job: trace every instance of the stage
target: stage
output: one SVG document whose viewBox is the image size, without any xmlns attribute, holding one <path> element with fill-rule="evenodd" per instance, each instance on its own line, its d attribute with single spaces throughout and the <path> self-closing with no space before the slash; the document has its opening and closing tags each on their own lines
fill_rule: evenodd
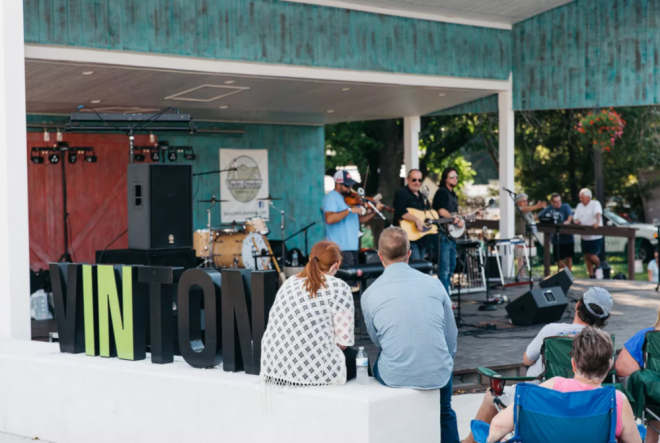
<svg viewBox="0 0 660 443">
<path fill-rule="evenodd" d="M 505 305 L 498 305 L 496 311 L 478 311 L 479 306 L 485 299 L 485 292 L 462 295 L 461 317 L 468 325 L 478 325 L 482 327 L 464 326 L 459 328 L 458 347 L 454 369 L 454 390 L 475 389 L 482 385 L 475 369 L 480 366 L 495 368 L 501 368 L 501 372 L 507 374 L 524 374 L 525 368 L 522 364 L 522 357 L 529 343 L 544 325 L 537 325 L 525 327 L 511 326 L 506 315 Z M 614 299 L 614 308 L 605 330 L 615 335 L 616 349 L 620 350 L 625 342 L 640 329 L 653 326 L 655 322 L 657 309 L 660 305 L 660 293 L 655 292 L 656 283 L 622 280 L 600 280 L 576 279 L 569 292 L 569 304 L 562 321 L 572 323 L 576 300 L 591 286 L 600 286 L 610 291 Z M 491 296 L 502 294 L 507 296 L 512 301 L 524 294 L 530 286 L 520 286 L 501 290 L 491 290 Z M 359 341 L 360 345 L 365 345 L 371 362 L 376 361 L 377 349 L 367 338 Z M 488 324 L 496 325 L 496 329 L 482 329 Z"/>
</svg>

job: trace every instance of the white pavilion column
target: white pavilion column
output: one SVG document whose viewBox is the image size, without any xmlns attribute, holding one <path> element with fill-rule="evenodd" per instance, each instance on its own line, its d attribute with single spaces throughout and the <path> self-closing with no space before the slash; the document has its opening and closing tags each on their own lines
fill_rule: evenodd
<svg viewBox="0 0 660 443">
<path fill-rule="evenodd" d="M 421 121 L 420 116 L 411 116 L 409 117 L 404 117 L 404 161 L 406 174 L 408 174 L 411 169 L 419 169 L 419 134 L 421 127 Z"/>
<path fill-rule="evenodd" d="M 515 218 L 514 220 L 514 202 L 504 188 L 514 190 L 514 150 L 515 128 L 512 93 L 512 90 L 498 93 L 499 111 L 499 168 L 500 196 L 499 200 L 500 206 L 500 238 L 507 239 L 514 237 Z M 502 261 L 503 271 L 505 275 L 509 275 L 513 265 L 513 255 L 508 255 Z"/>
<path fill-rule="evenodd" d="M 29 281 L 29 250 L 27 168 L 26 107 L 24 43 L 23 16 L 23 0 L 0 0 L 0 338 L 31 339 L 31 325 L 29 303 L 30 290 Z"/>
</svg>

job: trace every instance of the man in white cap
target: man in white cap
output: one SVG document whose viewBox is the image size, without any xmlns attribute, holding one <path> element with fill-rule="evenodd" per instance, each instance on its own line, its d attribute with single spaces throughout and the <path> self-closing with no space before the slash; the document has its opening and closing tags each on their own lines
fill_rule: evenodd
<svg viewBox="0 0 660 443">
<path fill-rule="evenodd" d="M 326 195 L 323 200 L 322 208 L 324 216 L 326 231 L 326 239 L 337 244 L 342 252 L 342 265 L 358 265 L 358 259 L 360 224 L 368 222 L 375 216 L 375 212 L 369 212 L 363 206 L 350 207 L 345 201 L 345 197 L 352 193 L 351 187 L 357 183 L 346 170 L 339 170 L 334 174 L 335 189 Z M 382 209 L 382 204 L 378 203 L 376 208 Z"/>
<path fill-rule="evenodd" d="M 545 370 L 541 356 L 541 348 L 545 338 L 557 336 L 574 337 L 587 326 L 599 328 L 604 327 L 613 307 L 613 300 L 611 294 L 606 290 L 600 287 L 590 287 L 580 298 L 576 305 L 574 317 L 572 324 L 560 323 L 552 323 L 544 326 L 527 348 L 523 356 L 523 363 L 528 366 L 527 376 L 534 377 L 541 375 Z M 490 423 L 498 412 L 493 403 L 493 396 L 488 390 L 475 419 Z M 513 403 L 515 392 L 515 385 L 513 386 L 505 386 L 503 395 L 498 398 L 503 405 L 507 406 Z M 471 433 L 463 443 L 471 443 L 475 441 Z"/>
</svg>

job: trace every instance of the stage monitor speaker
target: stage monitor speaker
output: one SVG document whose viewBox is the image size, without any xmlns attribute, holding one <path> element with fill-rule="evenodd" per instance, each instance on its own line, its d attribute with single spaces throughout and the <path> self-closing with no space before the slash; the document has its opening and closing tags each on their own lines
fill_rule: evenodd
<svg viewBox="0 0 660 443">
<path fill-rule="evenodd" d="M 544 324 L 560 321 L 568 305 L 567 299 L 562 289 L 558 287 L 532 289 L 506 306 L 509 317 L 514 325 L 521 325 Z"/>
<path fill-rule="evenodd" d="M 192 203 L 192 166 L 180 164 L 141 163 L 143 164 L 128 164 L 128 248 L 136 250 L 156 250 L 192 248 L 193 242 Z"/>
<path fill-rule="evenodd" d="M 539 285 L 542 288 L 548 288 L 557 286 L 561 287 L 565 295 L 568 295 L 569 290 L 574 281 L 574 277 L 569 269 L 565 267 L 560 271 L 555 274 L 548 277 L 540 282 Z"/>
</svg>

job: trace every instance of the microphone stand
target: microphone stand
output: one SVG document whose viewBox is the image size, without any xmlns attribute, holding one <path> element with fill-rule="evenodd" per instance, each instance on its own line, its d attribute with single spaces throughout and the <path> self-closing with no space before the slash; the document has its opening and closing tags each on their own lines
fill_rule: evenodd
<svg viewBox="0 0 660 443">
<path fill-rule="evenodd" d="M 281 247 L 282 257 L 282 269 L 284 268 L 286 256 L 285 258 L 285 240 L 284 236 L 285 228 L 285 217 L 287 217 L 295 222 L 298 221 L 292 217 L 285 213 L 285 211 L 278 208 L 269 200 L 269 206 L 276 210 L 276 211 L 280 212 L 281 222 L 281 226 L 280 224 L 282 243 Z"/>
<path fill-rule="evenodd" d="M 192 176 L 199 176 L 212 174 L 225 172 L 232 171 L 237 171 L 237 168 L 233 167 L 235 168 L 226 168 L 228 169 L 210 171 L 199 173 L 192 174 Z"/>
<path fill-rule="evenodd" d="M 308 256 L 308 231 L 312 226 L 316 224 L 316 222 L 313 222 L 298 231 L 285 239 L 284 242 L 285 242 L 295 237 L 301 233 L 304 232 L 305 249 L 305 255 Z"/>
</svg>

